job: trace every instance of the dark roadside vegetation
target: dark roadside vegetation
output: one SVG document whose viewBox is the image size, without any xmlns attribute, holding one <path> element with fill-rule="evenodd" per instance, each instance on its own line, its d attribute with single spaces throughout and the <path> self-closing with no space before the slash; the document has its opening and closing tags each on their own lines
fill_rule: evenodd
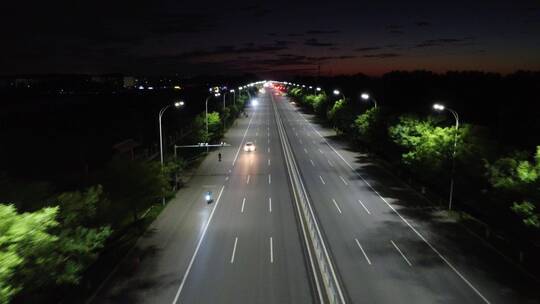
<svg viewBox="0 0 540 304">
<path fill-rule="evenodd" d="M 116 83 L 92 82 L 92 77 L 81 75 L 39 76 L 40 81 L 26 87 L 3 87 L 0 93 L 0 303 L 79 303 L 89 296 L 133 246 L 135 242 L 161 210 L 163 196 L 168 201 L 182 184 L 181 178 L 203 153 L 202 149 L 179 149 L 175 159 L 173 145 L 219 142 L 225 128 L 229 127 L 241 113 L 248 98 L 247 91 L 239 92 L 237 88 L 253 76 L 235 78 L 203 77 L 195 79 L 155 78 L 140 80 L 146 89 L 139 89 L 139 85 L 126 88 Z M 183 99 L 185 105 L 178 109 L 170 107 L 163 116 L 163 129 L 165 165 L 162 171 L 159 154 L 158 114 L 163 107 Z M 227 85 L 226 108 L 222 109 L 223 95 L 209 100 L 209 135 L 205 131 L 205 98 L 210 95 L 208 88 Z M 228 91 L 235 88 L 235 96 Z"/>
<path fill-rule="evenodd" d="M 451 72 L 436 74 L 426 71 L 410 72 L 390 72 L 377 79 L 362 75 L 327 78 L 299 78 L 295 82 L 306 86 L 288 85 L 288 94 L 306 111 L 314 114 L 319 122 L 335 129 L 339 137 L 350 145 L 352 149 L 367 152 L 371 159 L 377 161 L 443 209 L 447 209 L 450 178 L 455 137 L 457 141 L 455 160 L 455 188 L 452 212 L 447 215 L 456 218 L 471 230 L 528 270 L 538 275 L 540 266 L 536 258 L 540 251 L 540 111 L 540 72 L 518 72 L 508 75 L 503 75 L 479 72 Z M 433 103 L 441 103 L 459 113 L 460 127 L 456 132 L 454 116 L 447 110 L 438 112 L 433 109 Z M 361 98 L 361 93 L 369 93 L 371 98 L 366 100 Z M 338 88 L 341 94 L 332 94 Z M 315 91 L 317 86 L 323 89 L 319 92 Z"/>
</svg>

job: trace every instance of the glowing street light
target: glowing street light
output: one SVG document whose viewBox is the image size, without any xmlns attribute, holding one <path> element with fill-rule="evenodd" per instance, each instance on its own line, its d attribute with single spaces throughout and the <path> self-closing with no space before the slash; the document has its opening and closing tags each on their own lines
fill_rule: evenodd
<svg viewBox="0 0 540 304">
<path fill-rule="evenodd" d="M 162 125 L 162 117 L 164 113 L 169 107 L 173 106 L 178 109 L 184 106 L 184 101 L 178 101 L 171 104 L 167 105 L 160 110 L 158 115 L 159 129 L 160 150 L 160 155 L 161 169 L 163 170 L 164 163 L 163 146 Z M 163 206 L 165 203 L 165 199 L 163 196 L 162 201 Z"/>
<path fill-rule="evenodd" d="M 163 147 L 162 126 L 162 117 L 164 113 L 169 107 L 173 106 L 176 108 L 180 108 L 184 105 L 184 101 L 178 101 L 171 104 L 167 105 L 160 110 L 159 113 L 158 117 L 159 125 L 160 145 L 160 158 L 162 168 L 164 164 Z"/>
<path fill-rule="evenodd" d="M 459 117 L 458 113 L 454 110 L 444 106 L 444 105 L 437 103 L 433 104 L 433 109 L 440 112 L 446 110 L 451 113 L 454 117 L 455 121 L 455 126 L 454 143 L 452 157 L 452 162 L 450 178 L 449 205 L 448 209 L 451 210 L 452 208 L 454 185 L 455 161 L 457 146 L 458 133 L 459 125 Z"/>
<path fill-rule="evenodd" d="M 318 86 L 316 89 L 317 92 L 320 92 L 321 90 L 320 86 L 319 88 Z"/>
<path fill-rule="evenodd" d="M 377 101 L 371 96 L 369 95 L 371 94 L 366 93 L 362 93 L 361 95 L 361 99 L 368 101 L 366 100 L 372 100 L 374 104 L 374 107 L 377 108 Z"/>
<path fill-rule="evenodd" d="M 340 90 L 336 89 L 334 89 L 333 92 L 333 94 L 337 96 L 341 95 L 341 96 L 344 102 L 346 99 L 344 95 Z"/>
</svg>

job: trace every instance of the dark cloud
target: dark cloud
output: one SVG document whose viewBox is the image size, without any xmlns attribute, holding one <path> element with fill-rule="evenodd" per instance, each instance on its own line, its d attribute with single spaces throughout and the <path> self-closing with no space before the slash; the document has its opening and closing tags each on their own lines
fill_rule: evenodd
<svg viewBox="0 0 540 304">
<path fill-rule="evenodd" d="M 340 31 L 338 30 L 309 30 L 304 33 L 311 35 L 316 35 L 333 34 L 340 33 Z"/>
<path fill-rule="evenodd" d="M 373 46 L 371 47 L 363 47 L 354 49 L 355 52 L 366 52 L 370 51 L 379 50 L 382 48 L 377 46 Z"/>
<path fill-rule="evenodd" d="M 200 33 L 212 30 L 217 27 L 217 21 L 212 16 L 205 13 L 194 12 L 192 13 L 179 13 L 181 14 L 168 13 L 160 14 L 154 18 L 144 21 L 145 27 L 149 28 L 150 32 L 154 34 L 171 34 L 194 33 Z"/>
<path fill-rule="evenodd" d="M 369 54 L 363 55 L 363 57 L 368 58 L 376 58 L 380 59 L 391 58 L 400 57 L 401 55 L 402 54 L 392 53 L 380 53 L 376 54 Z"/>
<path fill-rule="evenodd" d="M 289 49 L 285 46 L 273 45 L 261 45 L 259 46 L 249 46 L 241 48 L 237 48 L 233 46 L 220 46 L 210 51 L 206 50 L 197 50 L 180 54 L 179 57 L 186 59 L 206 58 L 207 57 L 228 55 L 249 54 L 267 53 L 270 54 Z"/>
<path fill-rule="evenodd" d="M 447 38 L 429 39 L 415 45 L 414 47 L 417 48 L 438 47 L 443 46 L 461 46 L 472 45 L 475 39 L 476 38 L 468 36 L 470 37 L 456 38 Z"/>
<path fill-rule="evenodd" d="M 269 9 L 262 6 L 258 4 L 254 4 L 256 5 L 251 5 L 241 8 L 241 9 L 249 14 L 253 17 L 260 18 L 269 15 L 273 11 Z"/>
<path fill-rule="evenodd" d="M 389 24 L 391 25 L 386 25 L 385 28 L 387 30 L 397 30 L 402 29 L 402 26 L 393 24 Z"/>
<path fill-rule="evenodd" d="M 336 44 L 329 42 L 321 42 L 317 39 L 316 38 L 312 38 L 312 39 L 305 40 L 304 44 L 308 46 L 321 47 L 326 47 L 333 46 Z"/>
<path fill-rule="evenodd" d="M 328 56 L 308 56 L 293 54 L 278 54 L 275 57 L 256 60 L 247 64 L 254 64 L 260 66 L 262 65 L 270 67 L 275 66 L 298 66 L 315 65 L 322 62 L 333 60 L 343 60 L 355 58 L 357 57 L 352 55 Z"/>
<path fill-rule="evenodd" d="M 417 21 L 419 22 L 415 22 L 415 26 L 416 25 L 420 27 L 427 27 L 433 25 L 429 22 L 425 21 Z"/>
<path fill-rule="evenodd" d="M 271 32 L 272 33 L 269 33 L 265 34 L 272 37 L 277 36 L 277 33 Z"/>
<path fill-rule="evenodd" d="M 283 40 L 277 40 L 273 43 L 275 43 L 275 45 L 282 46 L 288 46 L 296 43 L 295 41 Z"/>
<path fill-rule="evenodd" d="M 404 31 L 400 30 L 396 30 L 398 29 L 394 30 L 389 30 L 388 33 L 395 35 L 400 35 L 404 34 Z"/>
<path fill-rule="evenodd" d="M 301 33 L 300 33 L 290 33 L 286 36 L 293 37 L 301 37 L 305 35 Z"/>
</svg>

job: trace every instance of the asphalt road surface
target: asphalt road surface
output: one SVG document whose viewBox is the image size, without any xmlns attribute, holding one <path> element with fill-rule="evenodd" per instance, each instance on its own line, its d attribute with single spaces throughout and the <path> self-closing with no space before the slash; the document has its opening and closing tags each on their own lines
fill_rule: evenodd
<svg viewBox="0 0 540 304">
<path fill-rule="evenodd" d="M 233 147 L 219 149 L 224 159 L 218 163 L 216 150 L 210 153 L 187 184 L 168 205 L 137 245 L 133 255 L 141 256 L 141 264 L 132 272 L 122 271 L 129 262 L 130 256 L 105 282 L 90 303 L 314 303 L 316 298 L 302 239 L 300 235 L 278 135 L 272 103 L 276 106 L 283 122 L 306 187 L 328 246 L 348 303 L 539 303 L 533 288 L 535 282 L 467 232 L 455 225 L 426 216 L 425 208 L 409 208 L 419 205 L 420 198 L 391 175 L 373 165 L 359 160 L 358 154 L 332 139 L 333 132 L 311 122 L 311 116 L 301 113 L 287 98 L 270 89 L 258 98 L 258 105 L 248 107 L 249 118 L 240 118 L 224 139 Z M 246 141 L 254 141 L 256 152 L 244 152 L 242 148 Z M 206 205 L 203 195 L 207 191 L 213 191 L 214 202 Z"/>
</svg>

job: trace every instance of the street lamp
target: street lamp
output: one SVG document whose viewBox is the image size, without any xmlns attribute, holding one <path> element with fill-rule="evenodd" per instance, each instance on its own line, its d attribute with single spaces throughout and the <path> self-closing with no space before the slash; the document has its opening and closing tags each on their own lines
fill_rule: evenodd
<svg viewBox="0 0 540 304">
<path fill-rule="evenodd" d="M 374 107 L 377 108 L 377 101 L 371 96 L 369 95 L 371 94 L 366 93 L 362 93 L 361 95 L 361 99 L 368 101 L 366 100 L 372 100 L 374 104 Z"/>
<path fill-rule="evenodd" d="M 235 91 L 236 90 L 232 89 L 228 92 L 233 93 L 233 104 L 235 105 L 236 98 L 235 95 Z"/>
<path fill-rule="evenodd" d="M 333 92 L 333 94 L 337 96 L 341 95 L 343 100 L 344 101 L 345 101 L 345 97 L 344 94 L 337 89 L 334 89 Z"/>
<path fill-rule="evenodd" d="M 164 113 L 169 107 L 173 106 L 177 108 L 182 108 L 180 107 L 184 106 L 184 101 L 179 101 L 172 104 L 170 104 L 162 108 L 159 112 L 158 118 L 159 122 L 159 126 L 160 146 L 160 159 L 162 169 L 164 165 L 163 145 L 162 128 L 162 117 Z"/>
<path fill-rule="evenodd" d="M 208 121 L 208 103 L 209 99 L 213 96 L 215 97 L 219 97 L 220 95 L 220 93 L 218 92 L 208 96 L 205 101 L 205 112 L 206 130 L 206 140 L 208 141 L 209 132 Z M 208 146 L 207 148 L 207 153 L 208 151 Z"/>
<path fill-rule="evenodd" d="M 316 89 L 317 92 L 320 92 L 321 90 L 320 86 L 319 88 L 318 86 Z"/>
<path fill-rule="evenodd" d="M 184 106 L 184 101 L 178 101 L 173 104 L 170 104 L 164 107 L 160 110 L 158 115 L 159 127 L 160 150 L 160 156 L 161 170 L 163 170 L 164 163 L 163 146 L 162 125 L 162 117 L 164 113 L 169 107 L 173 106 L 177 108 L 180 108 Z M 165 199 L 166 198 L 162 197 L 162 204 L 165 205 Z"/>
<path fill-rule="evenodd" d="M 454 186 L 455 161 L 456 151 L 457 147 L 457 143 L 459 124 L 459 116 L 457 112 L 455 110 L 448 108 L 441 104 L 436 103 L 433 105 L 433 109 L 440 112 L 446 110 L 450 112 L 454 117 L 455 121 L 455 126 L 454 143 L 452 157 L 452 162 L 450 180 L 449 206 L 448 209 L 451 210 L 452 206 Z"/>
</svg>

